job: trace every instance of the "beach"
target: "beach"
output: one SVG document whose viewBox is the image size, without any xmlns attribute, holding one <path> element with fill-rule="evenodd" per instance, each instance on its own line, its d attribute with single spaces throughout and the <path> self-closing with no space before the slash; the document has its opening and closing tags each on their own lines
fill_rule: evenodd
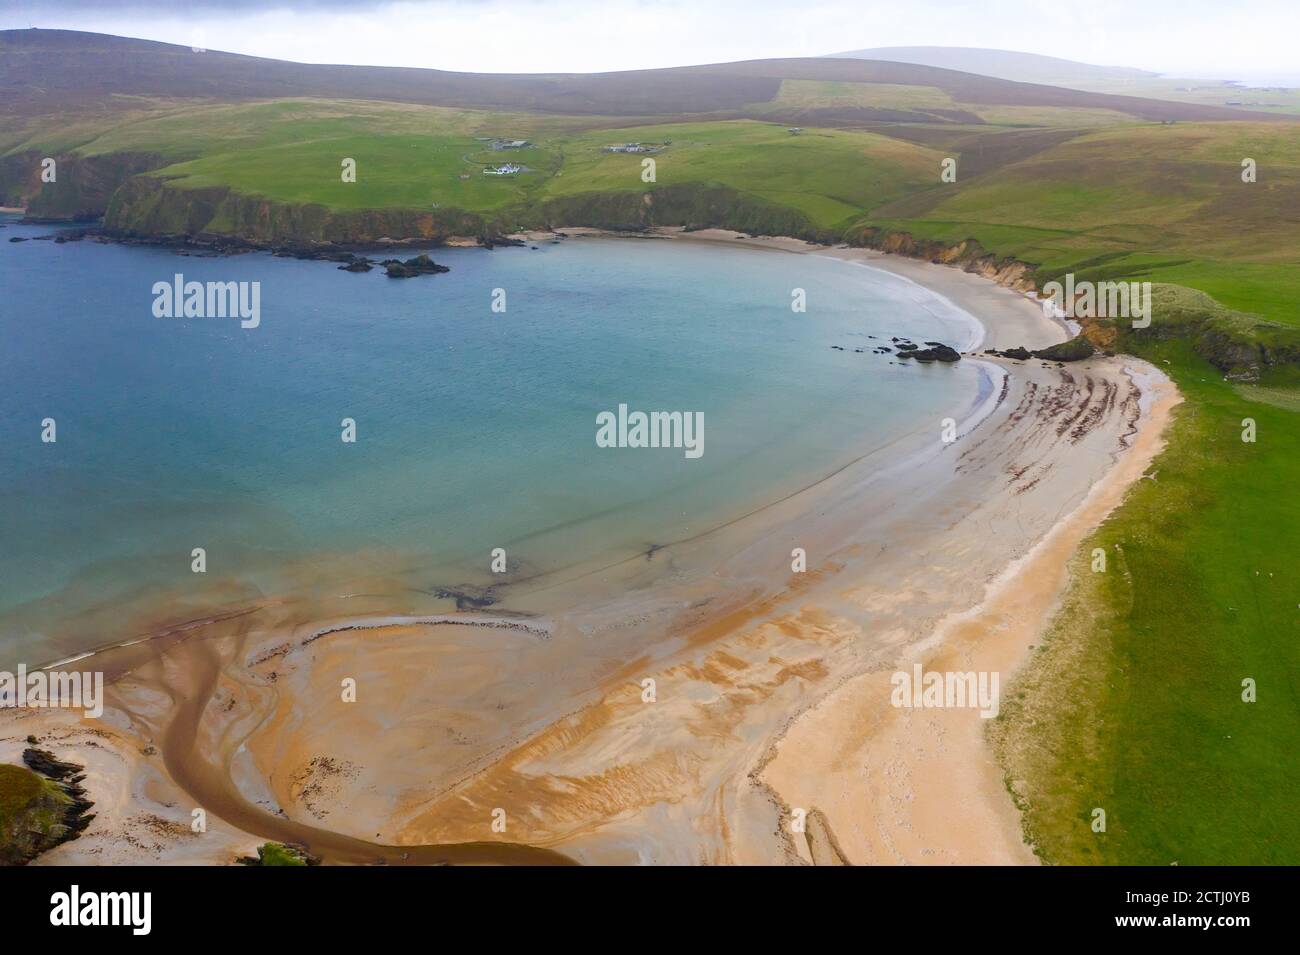
<svg viewBox="0 0 1300 955">
<path fill-rule="evenodd" d="M 489 611 L 427 616 L 392 615 L 378 602 L 261 596 L 184 628 L 91 658 L 110 675 L 105 719 L 95 723 L 64 712 L 28 711 L 0 715 L 0 760 L 16 760 L 30 734 L 59 757 L 83 764 L 98 819 L 84 835 L 41 858 L 41 863 L 230 862 L 266 839 L 303 842 L 330 862 L 469 862 L 926 864 L 1035 862 L 975 709 L 910 709 L 891 705 L 891 674 L 913 669 L 997 672 L 1005 695 L 1063 590 L 1067 559 L 1156 455 L 1177 394 L 1159 371 L 1132 358 L 1100 356 L 1069 365 L 979 357 L 989 387 L 971 407 L 954 410 L 955 442 L 930 433 L 869 451 L 837 473 L 719 528 L 610 566 L 584 566 L 522 582 Z M 631 241 L 736 243 L 762 254 L 814 254 L 891 272 L 945 297 L 983 325 L 978 348 L 1041 347 L 1065 340 L 1068 332 L 1022 293 L 961 270 L 872 252 L 710 231 Z M 193 810 L 206 812 L 206 832 L 192 830 Z M 791 566 L 796 549 L 806 554 L 806 570 Z M 339 693 L 352 680 L 355 703 Z"/>
</svg>

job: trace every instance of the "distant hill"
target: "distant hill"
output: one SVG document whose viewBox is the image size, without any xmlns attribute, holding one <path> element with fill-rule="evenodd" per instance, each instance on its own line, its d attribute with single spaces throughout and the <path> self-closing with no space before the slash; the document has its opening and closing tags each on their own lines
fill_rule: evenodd
<svg viewBox="0 0 1300 955">
<path fill-rule="evenodd" d="M 1299 83 L 1280 80 L 1249 84 L 1221 79 L 1199 79 L 1166 75 L 1129 67 L 1101 66 L 1036 54 L 1001 50 L 954 47 L 884 47 L 833 54 L 828 58 L 888 61 L 970 72 L 1011 81 L 1055 86 L 1095 93 L 1115 94 L 1177 102 L 1245 109 L 1257 113 L 1287 113 L 1300 116 L 1300 92 Z"/>
<path fill-rule="evenodd" d="M 62 30 L 0 30 L 0 111 L 13 115 L 47 115 L 68 109 L 87 110 L 114 104 L 120 96 L 241 100 L 293 97 L 343 98 L 570 115 L 623 117 L 710 114 L 754 115 L 754 107 L 776 102 L 788 82 L 925 88 L 940 91 L 955 108 L 909 113 L 875 97 L 871 103 L 818 115 L 815 95 L 793 119 L 822 120 L 827 126 L 854 121 L 932 122 L 981 122 L 971 109 L 979 106 L 1106 110 L 1150 121 L 1238 119 L 1244 114 L 1230 108 L 1101 94 L 1023 83 L 931 66 L 848 58 L 777 59 L 665 69 L 589 74 L 473 74 L 424 69 L 302 64 L 121 37 Z"/>
<path fill-rule="evenodd" d="M 1099 66 L 1040 54 L 982 48 L 920 46 L 874 48 L 831 54 L 835 58 L 847 58 L 899 62 L 967 72 L 1018 82 L 1041 84 L 1088 90 L 1103 86 L 1108 89 L 1123 83 L 1135 84 L 1140 81 L 1154 79 L 1161 74 L 1128 67 Z"/>
</svg>

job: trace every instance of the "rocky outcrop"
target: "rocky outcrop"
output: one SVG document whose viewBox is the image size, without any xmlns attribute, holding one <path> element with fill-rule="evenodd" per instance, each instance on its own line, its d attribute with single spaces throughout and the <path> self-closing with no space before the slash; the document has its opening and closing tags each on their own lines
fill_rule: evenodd
<svg viewBox="0 0 1300 955">
<path fill-rule="evenodd" d="M 390 278 L 409 278 L 421 275 L 443 273 L 450 271 L 450 269 L 435 262 L 427 255 L 423 253 L 412 258 L 402 261 L 395 259 L 386 260 L 381 263 L 386 269 L 386 275 Z"/>
<path fill-rule="evenodd" d="M 948 363 L 959 361 L 961 357 L 960 353 L 948 345 L 935 342 L 925 342 L 927 347 L 923 348 L 910 344 L 906 345 L 900 345 L 897 354 L 899 358 L 914 359 L 921 362 L 929 362 L 936 361 Z"/>
<path fill-rule="evenodd" d="M 1096 349 L 1085 335 L 1080 334 L 1071 340 L 1032 352 L 1034 357 L 1049 361 L 1072 362 L 1087 359 L 1095 353 Z"/>
<path fill-rule="evenodd" d="M 30 748 L 22 754 L 27 767 L 5 764 L 0 766 L 0 865 L 23 865 L 45 852 L 78 836 L 95 817 L 87 812 L 92 806 L 81 786 L 81 766 L 59 760 L 46 751 Z"/>
<path fill-rule="evenodd" d="M 992 348 L 985 349 L 984 354 L 1021 361 L 1037 358 L 1048 361 L 1067 362 L 1079 361 L 1091 357 L 1097 350 L 1085 335 L 1081 334 L 1071 340 L 1041 349 L 1032 351 L 1021 346 L 1017 346 L 1000 351 Z"/>
</svg>

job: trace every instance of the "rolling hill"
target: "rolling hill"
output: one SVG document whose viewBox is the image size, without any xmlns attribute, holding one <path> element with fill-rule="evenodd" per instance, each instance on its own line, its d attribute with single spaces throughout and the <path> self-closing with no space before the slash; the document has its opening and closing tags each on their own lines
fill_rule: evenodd
<svg viewBox="0 0 1300 955">
<path fill-rule="evenodd" d="M 1134 83 L 1155 78 L 1161 74 L 1128 67 L 1101 66 L 1040 54 L 981 48 L 915 46 L 871 48 L 832 54 L 835 58 L 878 60 L 920 65 L 972 73 L 1019 82 L 1034 83 L 1078 89 L 1095 89 L 1099 85 L 1110 86 L 1119 83 Z"/>
<path fill-rule="evenodd" d="M 1232 81 L 1176 77 L 1129 67 L 1100 66 L 1031 53 L 959 47 L 885 47 L 832 54 L 832 58 L 843 58 L 892 61 L 969 72 L 1019 82 L 1051 85 L 1098 93 L 1119 94 L 1264 112 L 1300 113 L 1300 88 L 1251 88 Z"/>
<path fill-rule="evenodd" d="M 1227 108 L 1172 103 L 1062 89 L 913 64 L 847 59 L 778 59 L 666 69 L 592 74 L 472 74 L 419 69 L 302 64 L 192 48 L 143 40 L 58 30 L 0 30 L 0 102 L 8 115 L 31 116 L 69 108 L 109 107 L 127 96 L 230 100 L 296 97 L 364 99 L 466 108 L 531 111 L 569 115 L 660 116 L 738 111 L 776 101 L 786 81 L 907 86 L 939 90 L 961 108 L 975 106 L 1047 107 L 1109 110 L 1152 121 L 1231 119 L 1240 114 Z"/>
</svg>

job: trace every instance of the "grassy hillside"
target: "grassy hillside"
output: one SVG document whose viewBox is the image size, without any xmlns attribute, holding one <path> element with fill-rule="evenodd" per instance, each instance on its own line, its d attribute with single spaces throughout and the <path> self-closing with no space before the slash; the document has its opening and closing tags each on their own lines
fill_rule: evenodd
<svg viewBox="0 0 1300 955">
<path fill-rule="evenodd" d="M 663 125 L 599 131 L 561 143 L 564 159 L 562 174 L 549 181 L 543 195 L 556 197 L 592 192 L 644 192 L 641 156 L 604 153 L 602 145 L 622 142 L 671 143 L 655 153 L 657 185 L 696 183 L 721 185 L 803 213 L 818 227 L 843 230 L 866 208 L 871 208 L 912 192 L 933 180 L 943 156 L 932 149 L 866 132 L 813 129 L 795 137 L 783 126 L 749 121 Z"/>
<path fill-rule="evenodd" d="M 947 190 L 936 188 L 880 210 L 862 225 L 950 244 L 972 238 L 989 251 L 1035 264 L 1040 284 L 1071 271 L 1080 279 L 1141 278 L 1202 289 L 1226 305 L 1284 323 L 1300 325 L 1300 152 L 1300 132 L 1292 127 L 1232 123 L 1125 127 L 1090 132 Z M 1257 182 L 1241 181 L 1243 158 L 1257 161 Z"/>
<path fill-rule="evenodd" d="M 539 224 L 546 203 L 599 194 L 635 194 L 688 186 L 725 189 L 760 205 L 788 209 L 812 228 L 842 230 L 865 211 L 915 191 L 933 180 L 943 155 L 929 147 L 861 130 L 811 129 L 795 137 L 783 126 L 746 119 L 624 127 L 558 117 L 349 101 L 287 100 L 264 103 L 163 109 L 120 126 L 98 127 L 95 122 L 34 124 L 26 138 L 9 149 L 7 157 L 31 171 L 38 156 L 70 154 L 72 171 L 55 183 L 42 186 L 36 210 L 68 208 L 59 196 L 79 190 L 80 162 L 146 155 L 156 159 L 147 175 L 169 191 L 220 189 L 294 206 L 317 205 L 336 212 L 367 210 L 459 210 L 511 228 L 517 222 Z M 629 141 L 655 145 L 656 182 L 642 182 L 642 156 L 604 152 L 604 146 Z M 509 161 L 524 166 L 526 171 L 507 177 L 486 176 L 483 169 Z M 529 139 L 524 149 L 493 152 L 489 138 Z M 344 158 L 357 160 L 357 182 L 343 183 L 339 172 Z M 123 209 L 115 222 L 134 228 L 131 210 Z M 219 231 L 217 222 L 206 221 L 199 231 Z"/>
</svg>

